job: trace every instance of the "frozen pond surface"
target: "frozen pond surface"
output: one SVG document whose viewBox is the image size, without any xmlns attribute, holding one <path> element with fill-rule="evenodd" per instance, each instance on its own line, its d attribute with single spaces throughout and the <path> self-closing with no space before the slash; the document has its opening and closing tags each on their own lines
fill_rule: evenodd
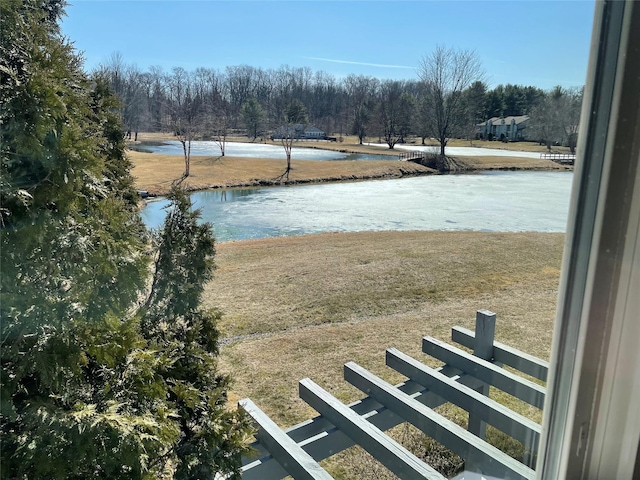
<svg viewBox="0 0 640 480">
<path fill-rule="evenodd" d="M 453 156 L 497 156 L 540 159 L 540 152 L 528 152 L 485 148 L 473 147 L 446 147 L 446 155 Z M 426 151 L 439 153 L 439 147 L 434 147 L 426 146 L 397 144 L 395 147 L 396 150 L 419 151 Z M 388 148 L 388 144 L 370 143 L 368 145 L 384 148 Z"/>
<path fill-rule="evenodd" d="M 194 206 L 201 208 L 203 220 L 213 223 L 217 241 L 223 241 L 329 232 L 375 231 L 388 230 L 440 230 L 564 232 L 566 228 L 572 172 L 488 172 L 479 174 L 451 175 L 438 175 L 401 179 L 333 184 L 201 192 L 191 195 Z M 166 201 L 158 200 L 149 203 L 142 211 L 143 218 L 148 226 L 156 228 L 162 224 Z"/>
<path fill-rule="evenodd" d="M 277 159 L 287 160 L 283 146 L 277 145 L 254 143 L 228 142 L 225 148 L 225 155 L 232 157 Z M 397 157 L 382 155 L 350 154 L 319 149 L 295 147 L 292 150 L 292 159 L 297 160 L 393 160 Z M 179 141 L 168 141 L 158 145 L 146 145 L 138 146 L 137 150 L 169 155 L 183 155 L 183 147 Z M 220 149 L 217 143 L 213 141 L 193 141 L 191 148 L 191 156 L 220 156 Z"/>
</svg>

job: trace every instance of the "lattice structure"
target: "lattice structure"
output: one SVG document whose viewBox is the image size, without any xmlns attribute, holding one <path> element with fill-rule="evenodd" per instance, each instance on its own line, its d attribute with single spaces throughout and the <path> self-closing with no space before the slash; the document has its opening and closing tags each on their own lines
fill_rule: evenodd
<svg viewBox="0 0 640 480">
<path fill-rule="evenodd" d="M 541 153 L 540 158 L 544 159 L 548 159 L 560 164 L 573 165 L 577 156 L 574 154 L 549 153 Z"/>
<path fill-rule="evenodd" d="M 344 366 L 344 379 L 369 396 L 346 406 L 308 378 L 299 382 L 299 396 L 318 412 L 319 416 L 283 431 L 249 399 L 241 400 L 238 405 L 252 416 L 258 426 L 257 441 L 252 445 L 258 452 L 257 457 L 243 459 L 243 479 L 279 480 L 290 474 L 296 479 L 329 479 L 333 478 L 317 463 L 357 443 L 400 478 L 444 479 L 441 475 L 383 432 L 407 421 L 464 459 L 465 470 L 505 479 L 533 479 L 535 475 L 533 468 L 541 430 L 540 425 L 489 398 L 489 387 L 494 386 L 540 409 L 544 404 L 545 387 L 501 367 L 505 365 L 545 382 L 549 365 L 545 362 L 494 340 L 496 314 L 482 310 L 477 312 L 475 333 L 461 327 L 452 328 L 452 340 L 472 350 L 473 354 L 430 337 L 424 337 L 422 341 L 423 352 L 443 362 L 443 367 L 433 369 L 396 349 L 386 350 L 386 364 L 409 379 L 394 387 L 351 361 Z M 486 424 L 490 424 L 522 443 L 527 453 L 524 462 L 517 461 L 484 440 Z M 433 408 L 450 402 L 470 412 L 467 430 L 436 413 Z"/>
</svg>

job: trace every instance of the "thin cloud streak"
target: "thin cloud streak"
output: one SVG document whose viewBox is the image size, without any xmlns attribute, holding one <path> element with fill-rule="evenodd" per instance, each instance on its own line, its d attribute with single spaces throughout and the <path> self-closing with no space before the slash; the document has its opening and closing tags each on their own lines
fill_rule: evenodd
<svg viewBox="0 0 640 480">
<path fill-rule="evenodd" d="M 379 64 L 363 62 L 352 61 L 333 59 L 324 58 L 320 57 L 302 57 L 307 59 L 314 60 L 336 63 L 358 65 L 365 66 L 369 66 L 383 68 L 413 69 L 416 68 L 411 66 L 397 65 Z"/>
</svg>

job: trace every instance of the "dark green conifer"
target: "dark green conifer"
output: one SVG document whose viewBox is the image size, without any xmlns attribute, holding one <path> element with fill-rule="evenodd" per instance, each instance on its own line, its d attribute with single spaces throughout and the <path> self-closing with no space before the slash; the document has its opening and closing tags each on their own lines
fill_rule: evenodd
<svg viewBox="0 0 640 480">
<path fill-rule="evenodd" d="M 201 310 L 200 299 L 204 283 L 211 278 L 215 248 L 210 226 L 201 225 L 186 196 L 177 190 L 165 227 L 158 235 L 148 233 L 141 221 L 121 128 L 115 113 L 117 104 L 104 79 L 86 77 L 79 57 L 59 32 L 58 22 L 65 9 L 63 0 L 1 0 L 0 5 L 0 218 L 0 322 L 1 390 L 0 433 L 2 440 L 0 464 L 2 478 L 30 479 L 209 478 L 216 472 L 236 472 L 248 429 L 243 416 L 225 406 L 229 379 L 216 370 L 218 313 Z"/>
</svg>

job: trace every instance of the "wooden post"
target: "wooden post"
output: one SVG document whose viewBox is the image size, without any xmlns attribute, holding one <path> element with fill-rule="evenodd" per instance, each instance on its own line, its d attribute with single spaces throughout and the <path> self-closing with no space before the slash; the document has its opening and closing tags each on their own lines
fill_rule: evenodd
<svg viewBox="0 0 640 480">
<path fill-rule="evenodd" d="M 493 357 L 493 344 L 495 336 L 495 330 L 496 314 L 487 310 L 478 310 L 476 316 L 476 320 L 474 350 L 474 355 L 484 360 L 491 361 Z M 485 439 L 486 433 L 486 423 L 481 420 L 474 412 L 469 412 L 468 431 L 482 439 Z M 476 390 L 486 396 L 489 394 L 489 385 L 485 384 Z"/>
<path fill-rule="evenodd" d="M 474 347 L 474 355 L 485 360 L 491 361 L 494 357 L 493 352 L 493 345 L 495 333 L 495 326 L 496 314 L 486 310 L 478 310 L 476 318 L 476 329 Z M 470 411 L 469 416 L 468 431 L 485 440 L 486 434 L 486 423 L 482 421 Z M 535 467 L 537 447 L 534 443 L 536 440 L 530 439 L 524 443 L 524 452 L 523 463 L 531 468 Z M 476 390 L 486 396 L 489 396 L 489 385 L 485 385 Z"/>
<path fill-rule="evenodd" d="M 487 310 L 478 310 L 476 314 L 476 319 L 474 349 L 474 355 L 484 360 L 491 361 L 493 357 L 493 344 L 495 333 L 495 328 L 496 314 Z M 469 411 L 468 431 L 484 441 L 486 437 L 486 423 L 477 415 L 472 411 Z M 484 460 L 474 455 L 470 455 L 465 461 L 465 470 L 479 472 L 483 471 L 482 464 Z M 485 396 L 489 396 L 489 385 L 485 383 L 480 387 L 475 390 Z"/>
</svg>

